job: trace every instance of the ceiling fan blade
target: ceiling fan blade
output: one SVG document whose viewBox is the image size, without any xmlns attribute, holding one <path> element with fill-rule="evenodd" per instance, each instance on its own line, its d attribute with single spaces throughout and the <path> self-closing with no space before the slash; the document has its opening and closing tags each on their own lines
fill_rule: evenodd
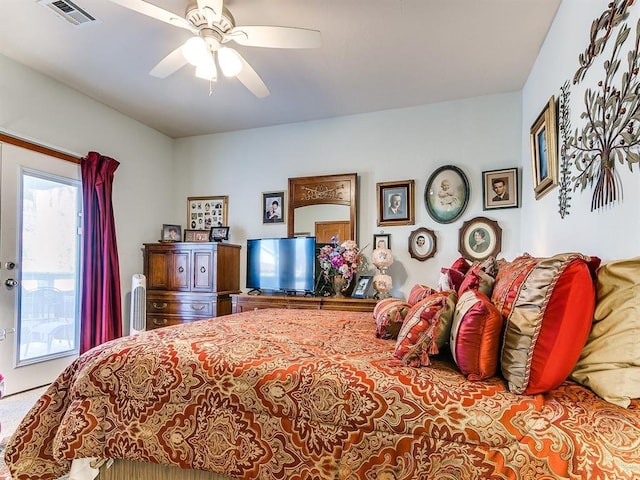
<svg viewBox="0 0 640 480">
<path fill-rule="evenodd" d="M 211 27 L 215 23 L 221 22 L 222 16 L 223 0 L 198 0 L 197 3 L 199 9 L 205 16 L 207 20 L 208 26 Z"/>
<path fill-rule="evenodd" d="M 174 73 L 188 63 L 182 52 L 182 45 L 181 45 L 170 53 L 162 60 L 150 71 L 150 75 L 159 78 L 165 78 Z"/>
<path fill-rule="evenodd" d="M 242 65 L 242 69 L 236 77 L 240 82 L 258 98 L 263 98 L 270 95 L 270 91 L 259 76 L 255 71 L 238 52 L 235 52 Z"/>
<path fill-rule="evenodd" d="M 270 26 L 237 26 L 224 36 L 222 42 L 224 43 L 232 40 L 241 45 L 258 47 L 279 48 L 319 48 L 321 45 L 321 31 L 292 27 Z"/>
<path fill-rule="evenodd" d="M 142 14 L 170 24 L 176 26 L 190 30 L 193 30 L 193 28 L 186 19 L 180 16 L 142 0 L 110 0 L 111 2 L 119 5 Z"/>
</svg>

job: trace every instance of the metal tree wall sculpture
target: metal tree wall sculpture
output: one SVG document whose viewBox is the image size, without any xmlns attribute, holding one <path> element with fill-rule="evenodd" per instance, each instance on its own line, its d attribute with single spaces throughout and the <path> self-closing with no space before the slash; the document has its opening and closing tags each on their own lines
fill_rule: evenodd
<svg viewBox="0 0 640 480">
<path fill-rule="evenodd" d="M 561 219 L 569 214 L 569 210 L 571 197 L 569 195 L 571 188 L 571 156 L 569 152 L 572 139 L 571 132 L 570 107 L 570 85 L 568 80 L 561 88 L 561 94 L 559 104 L 559 130 L 561 138 L 560 156 L 559 201 L 559 212 Z"/>
<path fill-rule="evenodd" d="M 579 116 L 587 121 L 580 132 L 577 128 L 572 140 L 572 155 L 579 173 L 574 179 L 574 190 L 580 187 L 582 191 L 588 186 L 593 186 L 591 211 L 601 208 L 622 199 L 622 187 L 619 174 L 615 169 L 616 163 L 626 164 L 632 172 L 632 166 L 640 162 L 640 156 L 638 152 L 640 131 L 640 84 L 638 76 L 639 72 L 640 20 L 636 26 L 634 47 L 627 55 L 627 70 L 621 75 L 619 87 L 615 85 L 616 75 L 621 64 L 620 57 L 623 45 L 629 36 L 630 28 L 625 24 L 621 24 L 610 58 L 604 61 L 605 79 L 599 81 L 596 89 L 587 88 L 584 97 L 586 110 Z"/>
<path fill-rule="evenodd" d="M 582 81 L 593 61 L 603 51 L 610 36 L 614 28 L 628 16 L 627 8 L 633 4 L 635 0 L 617 0 L 609 3 L 608 8 L 598 19 L 594 20 L 590 33 L 590 42 L 584 53 L 579 55 L 578 59 L 580 66 L 576 72 L 573 79 L 573 85 Z"/>
</svg>

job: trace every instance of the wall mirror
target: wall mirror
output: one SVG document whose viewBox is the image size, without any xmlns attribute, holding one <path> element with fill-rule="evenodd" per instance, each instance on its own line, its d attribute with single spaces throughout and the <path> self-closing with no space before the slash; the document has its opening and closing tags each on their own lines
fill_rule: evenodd
<svg viewBox="0 0 640 480">
<path fill-rule="evenodd" d="M 338 236 L 340 242 L 350 239 L 357 241 L 357 173 L 289 178 L 288 190 L 289 194 L 287 233 L 289 237 L 298 236 L 316 236 L 318 243 L 327 243 L 333 235 Z"/>
</svg>

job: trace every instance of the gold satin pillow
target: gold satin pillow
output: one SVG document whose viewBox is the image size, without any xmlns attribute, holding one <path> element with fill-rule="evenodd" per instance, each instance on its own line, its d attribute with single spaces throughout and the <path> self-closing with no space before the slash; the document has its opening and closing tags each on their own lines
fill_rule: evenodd
<svg viewBox="0 0 640 480">
<path fill-rule="evenodd" d="M 632 398 L 640 398 L 640 256 L 632 259 L 604 263 L 598 270 L 596 289 L 597 300 L 592 329 L 577 364 L 572 373 L 571 377 L 578 382 L 590 388 L 599 396 L 607 401 L 626 408 Z"/>
</svg>

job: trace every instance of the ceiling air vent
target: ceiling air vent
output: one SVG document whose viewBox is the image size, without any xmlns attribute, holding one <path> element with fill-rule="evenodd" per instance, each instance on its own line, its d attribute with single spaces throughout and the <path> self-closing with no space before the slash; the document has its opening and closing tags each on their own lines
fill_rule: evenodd
<svg viewBox="0 0 640 480">
<path fill-rule="evenodd" d="M 38 3 L 46 7 L 68 22 L 75 26 L 80 26 L 98 21 L 92 16 L 84 10 L 69 0 L 37 0 Z"/>
</svg>

